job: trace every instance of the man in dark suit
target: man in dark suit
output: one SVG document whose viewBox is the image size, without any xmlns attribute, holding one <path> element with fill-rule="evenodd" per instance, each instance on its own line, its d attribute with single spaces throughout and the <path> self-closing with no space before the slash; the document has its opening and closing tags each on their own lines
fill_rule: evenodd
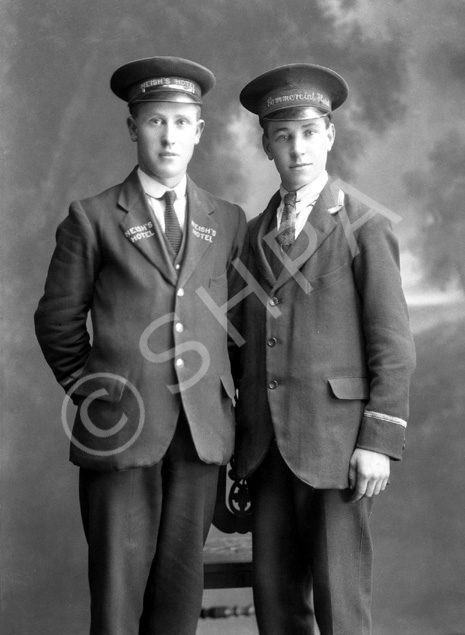
<svg viewBox="0 0 465 635">
<path fill-rule="evenodd" d="M 89 551 L 89 577 L 91 596 L 91 635 L 194 635 L 200 611 L 203 586 L 202 550 L 213 514 L 219 466 L 230 459 L 234 442 L 233 398 L 235 393 L 229 353 L 235 348 L 227 329 L 237 327 L 239 305 L 220 321 L 207 302 L 226 308 L 228 297 L 236 295 L 244 282 L 232 264 L 245 246 L 247 229 L 243 210 L 196 187 L 185 172 L 205 125 L 200 117 L 202 98 L 216 83 L 213 74 L 201 65 L 180 58 L 156 57 L 131 62 L 118 69 L 111 78 L 111 90 L 129 104 L 128 128 L 131 139 L 137 144 L 138 165 L 125 181 L 92 198 L 72 203 L 68 216 L 60 225 L 43 296 L 35 313 L 36 330 L 44 355 L 67 395 L 63 407 L 63 423 L 71 439 L 70 460 L 80 467 L 80 504 Z M 68 425 L 70 398 L 79 406 L 72 433 Z M 92 322 L 92 339 L 85 324 L 90 311 Z"/>
<path fill-rule="evenodd" d="M 242 106 L 259 116 L 263 131 L 263 148 L 281 176 L 281 185 L 264 212 L 249 223 L 250 249 L 247 264 L 249 279 L 260 284 L 265 296 L 249 291 L 244 304 L 242 374 L 240 382 L 235 451 L 237 476 L 248 477 L 253 513 L 254 596 L 260 635 L 308 635 L 313 632 L 312 610 L 309 601 L 312 579 L 315 615 L 321 635 L 368 635 L 371 631 L 370 605 L 372 552 L 369 523 L 373 498 L 387 487 L 391 460 L 401 459 L 408 411 L 409 380 L 416 361 L 399 271 L 398 245 L 388 218 L 365 205 L 334 182 L 326 173 L 326 161 L 336 136 L 331 112 L 345 101 L 348 93 L 347 83 L 330 69 L 310 64 L 294 64 L 269 71 L 250 82 L 241 93 Z"/>
</svg>

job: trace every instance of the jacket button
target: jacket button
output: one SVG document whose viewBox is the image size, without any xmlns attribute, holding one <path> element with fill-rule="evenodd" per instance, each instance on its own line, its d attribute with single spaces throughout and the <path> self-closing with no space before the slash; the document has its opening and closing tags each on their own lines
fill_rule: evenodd
<svg viewBox="0 0 465 635">
<path fill-rule="evenodd" d="M 273 380 L 268 383 L 268 388 L 271 390 L 273 390 L 277 388 L 278 386 L 278 382 L 275 380 Z"/>
<path fill-rule="evenodd" d="M 272 297 L 269 299 L 269 303 L 271 306 L 275 306 L 279 304 L 279 299 L 276 297 Z"/>
<path fill-rule="evenodd" d="M 183 288 L 179 288 L 177 291 L 177 296 L 181 297 L 184 296 L 185 292 Z"/>
<path fill-rule="evenodd" d="M 177 368 L 182 368 L 184 367 L 184 363 L 183 359 L 179 358 L 178 358 L 175 363 Z"/>
<path fill-rule="evenodd" d="M 274 337 L 272 337 L 267 340 L 267 344 L 269 347 L 273 347 L 276 346 L 277 342 L 277 339 Z"/>
<path fill-rule="evenodd" d="M 184 331 L 184 327 L 183 324 L 178 322 L 175 326 L 175 330 L 179 333 L 183 332 Z"/>
</svg>

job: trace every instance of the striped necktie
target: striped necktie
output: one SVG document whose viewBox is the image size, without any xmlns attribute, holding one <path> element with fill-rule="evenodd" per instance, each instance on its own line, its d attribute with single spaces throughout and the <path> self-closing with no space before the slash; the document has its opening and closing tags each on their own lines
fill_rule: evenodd
<svg viewBox="0 0 465 635">
<path fill-rule="evenodd" d="M 182 231 L 175 211 L 174 204 L 176 197 L 176 193 L 172 190 L 167 190 L 164 195 L 165 205 L 165 212 L 164 216 L 165 224 L 165 235 L 171 246 L 176 254 L 178 253 L 182 242 Z"/>
<path fill-rule="evenodd" d="M 296 192 L 289 192 L 284 197 L 284 206 L 278 235 L 275 237 L 278 243 L 286 253 L 289 251 L 295 240 L 296 205 Z"/>
</svg>

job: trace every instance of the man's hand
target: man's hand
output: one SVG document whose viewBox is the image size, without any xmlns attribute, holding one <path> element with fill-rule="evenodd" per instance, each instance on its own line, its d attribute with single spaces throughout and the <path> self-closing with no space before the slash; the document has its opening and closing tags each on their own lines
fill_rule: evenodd
<svg viewBox="0 0 465 635">
<path fill-rule="evenodd" d="M 390 471 L 390 460 L 388 456 L 377 452 L 367 450 L 360 448 L 356 448 L 350 460 L 349 475 L 349 484 L 354 493 L 352 498 L 352 502 L 356 502 L 365 496 L 370 497 L 377 495 L 387 487 Z"/>
</svg>

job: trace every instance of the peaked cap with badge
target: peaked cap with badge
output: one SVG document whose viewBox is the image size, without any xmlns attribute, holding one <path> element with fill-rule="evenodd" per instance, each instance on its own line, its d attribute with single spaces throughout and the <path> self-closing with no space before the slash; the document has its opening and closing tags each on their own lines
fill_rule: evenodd
<svg viewBox="0 0 465 635">
<path fill-rule="evenodd" d="M 269 118 L 285 120 L 288 116 L 285 112 L 292 108 L 302 108 L 301 113 L 292 113 L 292 119 L 308 119 L 308 108 L 317 108 L 325 114 L 329 114 L 344 103 L 348 95 L 348 86 L 345 80 L 336 72 L 323 66 L 307 63 L 297 63 L 283 66 L 265 72 L 248 83 L 240 93 L 241 104 L 248 110 L 258 115 L 262 121 Z"/>
<path fill-rule="evenodd" d="M 111 90 L 120 98 L 128 102 L 129 107 L 135 103 L 166 101 L 202 104 L 202 96 L 208 93 L 214 86 L 216 82 L 214 74 L 207 68 L 195 62 L 183 58 L 167 56 L 158 56 L 136 60 L 125 64 L 113 73 L 110 83 Z"/>
</svg>

